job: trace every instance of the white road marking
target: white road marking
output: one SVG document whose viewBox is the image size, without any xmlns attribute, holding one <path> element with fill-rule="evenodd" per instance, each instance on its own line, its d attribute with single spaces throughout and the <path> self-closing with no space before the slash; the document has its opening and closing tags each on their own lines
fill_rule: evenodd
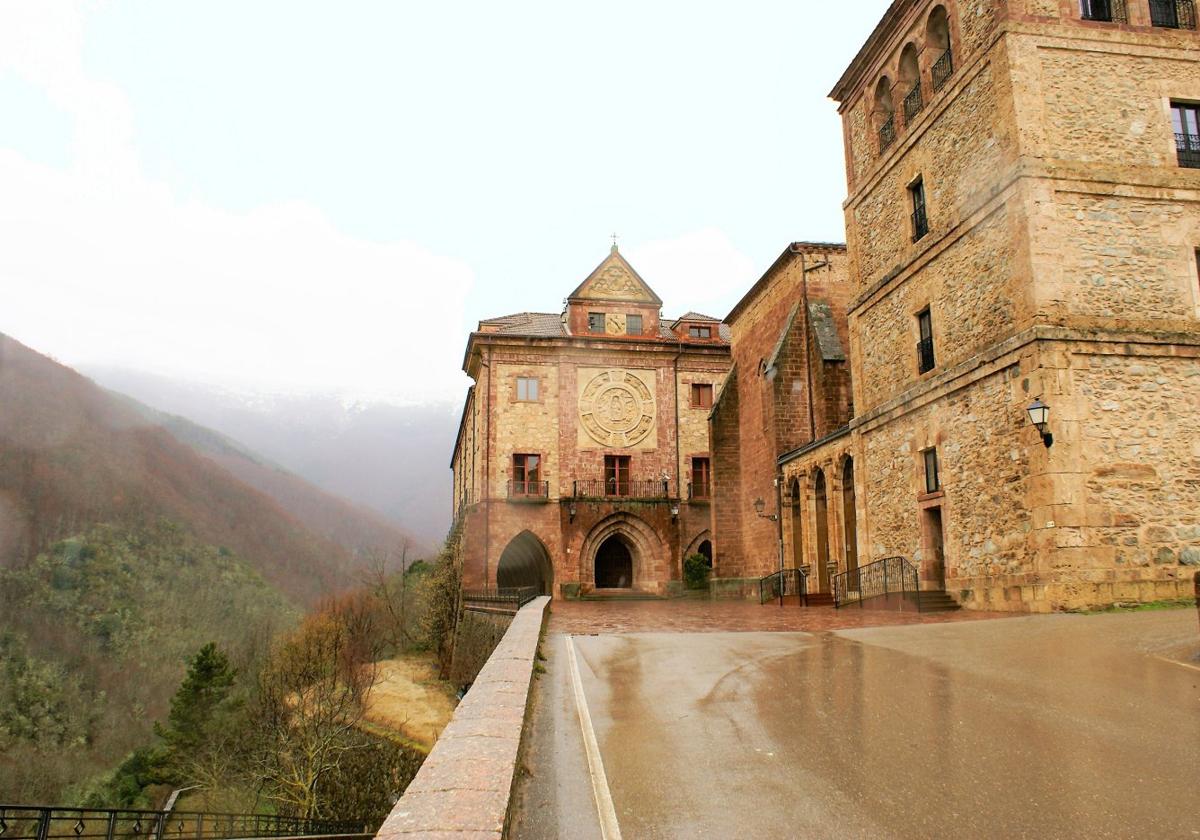
<svg viewBox="0 0 1200 840">
<path fill-rule="evenodd" d="M 597 742 L 585 698 L 572 635 L 567 634 L 566 638 L 567 650 L 576 704 L 584 741 L 590 776 L 602 834 L 603 840 L 621 840 L 621 833 Z"/>
</svg>

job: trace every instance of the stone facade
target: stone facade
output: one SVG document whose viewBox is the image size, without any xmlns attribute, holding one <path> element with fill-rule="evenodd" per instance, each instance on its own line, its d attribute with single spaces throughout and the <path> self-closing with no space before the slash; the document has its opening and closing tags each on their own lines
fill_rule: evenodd
<svg viewBox="0 0 1200 840">
<path fill-rule="evenodd" d="M 464 587 L 473 588 L 534 584 L 546 594 L 575 596 L 600 589 L 629 589 L 662 595 L 680 585 L 684 555 L 711 551 L 708 487 L 691 485 L 695 459 L 710 459 L 707 425 L 709 409 L 729 368 L 728 331 L 718 320 L 694 313 L 670 322 L 660 320 L 661 301 L 615 249 L 569 297 L 564 313 L 525 313 L 483 321 L 469 339 L 463 368 L 476 382 L 468 393 L 452 461 L 456 520 L 462 520 L 464 539 Z"/>
<path fill-rule="evenodd" d="M 899 553 L 919 565 L 923 587 L 944 588 L 967 607 L 1042 611 L 1189 596 L 1200 548 L 1200 299 L 1195 252 L 1200 243 L 1200 170 L 1181 165 L 1172 126 L 1172 103 L 1200 101 L 1200 34 L 1153 25 L 1146 0 L 1126 0 L 1127 22 L 1081 20 L 1079 2 L 1051 0 L 897 2 L 892 7 L 833 91 L 844 120 L 849 196 L 844 207 L 854 295 L 847 310 L 855 416 L 839 439 L 782 458 L 785 487 L 796 484 L 810 518 L 815 469 L 841 477 L 840 488 L 826 479 L 826 495 L 854 493 L 852 530 L 846 505 L 828 503 L 831 555 L 843 566 Z M 1025 412 L 1035 397 L 1051 407 L 1048 447 Z M 932 365 L 922 365 L 922 321 L 931 328 Z M 928 450 L 935 451 L 937 480 L 926 484 Z"/>
</svg>

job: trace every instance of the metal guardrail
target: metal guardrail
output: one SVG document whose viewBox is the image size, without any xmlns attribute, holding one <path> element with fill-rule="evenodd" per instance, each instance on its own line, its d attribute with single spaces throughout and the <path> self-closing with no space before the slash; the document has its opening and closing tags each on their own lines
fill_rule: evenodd
<svg viewBox="0 0 1200 840">
<path fill-rule="evenodd" d="M 879 132 L 879 150 L 881 153 L 889 147 L 896 139 L 895 120 L 894 114 L 892 114 L 880 125 Z"/>
<path fill-rule="evenodd" d="M 587 479 L 573 481 L 573 496 L 577 498 L 620 498 L 666 500 L 671 498 L 669 480 L 650 479 L 642 480 Z"/>
<path fill-rule="evenodd" d="M 549 481 L 529 481 L 511 480 L 507 482 L 508 500 L 547 501 L 549 497 Z"/>
<path fill-rule="evenodd" d="M 508 587 L 504 588 L 464 590 L 462 595 L 464 605 L 487 606 L 512 608 L 515 612 L 538 597 L 540 591 L 535 587 Z"/>
<path fill-rule="evenodd" d="M 769 600 L 779 600 L 781 605 L 783 597 L 798 597 L 801 603 L 807 606 L 807 574 L 799 568 L 781 570 L 760 579 L 759 584 L 760 605 L 765 603 Z"/>
<path fill-rule="evenodd" d="M 902 598 L 911 596 L 919 609 L 920 605 L 920 593 L 917 568 L 901 555 L 881 559 L 866 565 L 840 573 L 833 577 L 833 591 L 835 607 L 856 603 L 862 606 L 864 601 L 877 597 L 898 593 Z"/>
<path fill-rule="evenodd" d="M 947 48 L 943 54 L 935 61 L 931 67 L 931 80 L 934 91 L 940 90 L 953 74 L 953 59 L 951 49 Z"/>
<path fill-rule="evenodd" d="M 1187 133 L 1180 133 L 1176 132 L 1175 136 L 1178 162 L 1181 167 L 1190 168 L 1200 168 L 1200 135 Z"/>
<path fill-rule="evenodd" d="M 121 809 L 104 809 L 0 804 L 0 837 L 4 840 L 177 840 L 232 840 L 236 838 L 268 838 L 339 835 L 369 835 L 363 821 L 312 819 L 271 815 L 212 813 Z"/>
<path fill-rule="evenodd" d="M 918 80 L 904 98 L 903 103 L 903 108 L 905 116 L 905 124 L 908 125 L 923 109 L 924 105 L 921 85 Z"/>
</svg>

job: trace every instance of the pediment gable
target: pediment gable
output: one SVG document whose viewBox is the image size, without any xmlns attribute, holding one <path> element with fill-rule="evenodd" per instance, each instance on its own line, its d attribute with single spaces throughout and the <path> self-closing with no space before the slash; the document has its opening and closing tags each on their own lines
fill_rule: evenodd
<svg viewBox="0 0 1200 840">
<path fill-rule="evenodd" d="M 614 301 L 662 306 L 661 300 L 622 256 L 614 245 L 610 253 L 600 264 L 569 296 L 568 301 Z"/>
</svg>

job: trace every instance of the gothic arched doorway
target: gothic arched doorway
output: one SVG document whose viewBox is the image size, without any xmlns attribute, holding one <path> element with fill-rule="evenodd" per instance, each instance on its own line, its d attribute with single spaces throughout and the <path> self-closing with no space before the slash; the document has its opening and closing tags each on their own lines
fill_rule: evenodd
<svg viewBox="0 0 1200 840">
<path fill-rule="evenodd" d="M 629 544 L 617 534 L 607 538 L 598 548 L 595 557 L 594 577 L 596 589 L 622 589 L 631 588 L 633 584 L 633 557 Z"/>
<path fill-rule="evenodd" d="M 847 457 L 843 466 L 842 482 L 846 564 L 846 569 L 851 572 L 850 589 L 855 590 L 859 589 L 858 575 L 853 573 L 858 570 L 856 503 L 853 462 L 852 458 Z"/>
<path fill-rule="evenodd" d="M 805 564 L 803 553 L 803 504 L 800 494 L 800 484 L 798 479 L 793 479 L 790 486 L 791 508 L 791 532 L 793 567 L 802 568 Z"/>
<path fill-rule="evenodd" d="M 815 475 L 814 484 L 816 527 L 816 557 L 819 586 L 819 592 L 831 592 L 829 571 L 828 506 L 826 487 L 826 482 L 823 470 L 818 469 Z"/>
<path fill-rule="evenodd" d="M 713 560 L 712 544 L 707 538 L 699 543 L 697 549 L 697 553 L 704 556 L 710 569 L 712 568 Z"/>
<path fill-rule="evenodd" d="M 547 550 L 542 542 L 529 531 L 524 531 L 507 544 L 501 555 L 496 572 L 496 584 L 498 588 L 534 587 L 542 595 L 550 595 L 552 591 L 553 567 Z"/>
</svg>

